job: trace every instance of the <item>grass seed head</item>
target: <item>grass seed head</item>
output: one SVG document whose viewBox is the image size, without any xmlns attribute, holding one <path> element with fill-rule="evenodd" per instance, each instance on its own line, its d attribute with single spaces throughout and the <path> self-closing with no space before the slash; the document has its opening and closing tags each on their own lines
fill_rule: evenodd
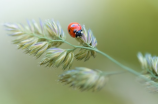
<svg viewBox="0 0 158 104">
<path fill-rule="evenodd" d="M 83 24 L 82 28 L 83 32 L 83 34 L 80 38 L 76 38 L 77 41 L 79 41 L 79 43 L 86 47 L 91 47 L 96 48 L 97 44 L 97 41 L 92 32 L 89 28 L 88 32 Z M 83 60 L 84 58 L 84 62 L 85 61 L 89 60 L 91 56 L 95 57 L 96 56 L 96 52 L 93 50 L 92 50 L 83 49 L 79 50 L 77 54 L 75 56 L 76 59 L 79 60 Z"/>
<path fill-rule="evenodd" d="M 74 55 L 73 51 L 72 51 L 68 53 L 63 63 L 63 69 L 70 68 L 71 65 L 74 57 Z"/>
<path fill-rule="evenodd" d="M 31 55 L 34 54 L 37 58 L 41 56 L 48 48 L 53 47 L 58 47 L 64 42 L 59 41 L 51 42 L 48 40 L 61 40 L 61 39 L 65 40 L 66 38 L 66 37 L 59 23 L 54 21 L 55 20 L 48 20 L 44 22 L 43 23 L 40 19 L 39 25 L 36 21 L 32 20 L 27 20 L 27 24 L 29 25 L 24 26 L 20 24 L 16 24 L 6 23 L 3 25 L 5 26 L 7 31 L 10 32 L 10 36 L 17 36 L 17 39 L 14 40 L 13 43 L 18 45 L 18 48 L 25 50 L 25 52 L 31 54 Z"/>
<path fill-rule="evenodd" d="M 139 77 L 139 82 L 140 82 L 144 85 L 145 85 L 146 88 L 151 92 L 158 92 L 158 69 L 157 71 L 158 67 L 158 57 L 154 56 L 153 56 L 150 54 L 145 54 L 145 56 L 144 56 L 140 53 L 138 53 L 138 58 L 141 64 L 143 69 L 142 76 Z M 145 80 L 141 77 L 145 77 L 147 79 L 149 80 Z"/>
<path fill-rule="evenodd" d="M 66 50 L 58 48 L 50 48 L 46 53 L 46 55 L 43 60 L 42 60 L 40 64 L 43 65 L 45 65 L 49 67 L 56 66 L 57 67 L 62 66 L 63 68 L 64 69 L 69 68 L 72 64 L 74 58 L 74 54 L 72 50 Z"/>
<path fill-rule="evenodd" d="M 148 72 L 155 74 L 153 75 L 158 75 L 158 70 L 157 72 L 158 64 L 158 57 L 154 56 L 153 58 L 151 55 L 152 54 L 147 54 L 144 56 L 140 53 L 138 53 L 138 58 L 142 66 L 142 68 Z"/>
<path fill-rule="evenodd" d="M 87 68 L 81 67 L 79 67 L 73 70 L 70 70 L 65 72 L 61 75 L 59 77 L 59 81 L 66 84 L 70 85 L 70 87 L 77 88 L 81 90 L 82 91 L 86 90 L 90 90 L 95 91 L 100 89 L 107 83 L 108 79 L 107 77 L 103 76 L 102 72 L 98 70 L 94 70 Z"/>
<path fill-rule="evenodd" d="M 83 36 L 82 34 L 81 38 L 77 38 L 75 39 L 81 43 L 79 44 L 82 44 L 83 46 L 90 47 L 88 46 L 92 47 L 96 47 L 97 45 L 97 41 L 92 32 L 89 28 L 88 32 L 83 24 L 82 28 L 83 32 Z"/>
</svg>

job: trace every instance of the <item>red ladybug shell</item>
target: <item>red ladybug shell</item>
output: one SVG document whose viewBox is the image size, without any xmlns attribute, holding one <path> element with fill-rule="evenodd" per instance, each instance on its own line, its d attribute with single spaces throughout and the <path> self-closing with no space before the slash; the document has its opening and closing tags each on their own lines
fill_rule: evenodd
<svg viewBox="0 0 158 104">
<path fill-rule="evenodd" d="M 75 35 L 74 30 L 78 31 L 82 29 L 81 25 L 79 23 L 73 22 L 74 23 L 70 23 L 68 26 L 68 31 L 70 35 L 74 38 L 76 37 L 76 33 Z"/>
</svg>

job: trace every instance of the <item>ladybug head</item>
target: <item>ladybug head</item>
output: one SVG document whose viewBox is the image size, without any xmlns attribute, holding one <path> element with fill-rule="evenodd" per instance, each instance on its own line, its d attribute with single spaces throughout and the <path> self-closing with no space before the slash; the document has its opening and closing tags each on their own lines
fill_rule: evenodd
<svg viewBox="0 0 158 104">
<path fill-rule="evenodd" d="M 76 38 L 78 38 L 82 36 L 83 34 L 82 29 L 78 31 L 76 30 L 74 30 L 75 35 L 76 33 Z"/>
</svg>

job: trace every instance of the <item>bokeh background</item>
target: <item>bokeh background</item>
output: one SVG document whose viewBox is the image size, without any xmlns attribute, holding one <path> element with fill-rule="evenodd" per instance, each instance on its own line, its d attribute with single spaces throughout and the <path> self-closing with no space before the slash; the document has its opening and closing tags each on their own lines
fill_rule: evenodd
<svg viewBox="0 0 158 104">
<path fill-rule="evenodd" d="M 85 24 L 87 29 L 91 28 L 98 41 L 98 46 L 97 48 L 108 54 L 123 64 L 132 68 L 138 71 L 142 71 L 136 56 L 139 51 L 144 53 L 148 52 L 154 55 L 158 55 L 157 41 L 158 39 L 158 1 L 154 0 L 0 0 L 0 23 L 1 25 L 6 22 L 22 23 L 26 24 L 26 19 L 34 19 L 38 21 L 39 17 L 43 20 L 52 18 L 59 21 L 67 36 L 67 40 L 73 44 L 77 44 L 78 43 L 67 34 L 67 27 L 70 22 L 78 22 L 81 24 Z M 7 36 L 2 25 L 0 28 L 0 100 L 0 104 L 158 104 L 157 94 L 148 93 L 142 86 L 135 81 L 136 77 L 128 73 L 112 76 L 109 82 L 105 88 L 98 92 L 81 92 L 63 85 L 57 81 L 58 75 L 64 72 L 60 69 L 48 68 L 39 65 L 40 59 L 35 59 L 34 57 L 24 54 L 23 50 L 18 50 L 16 45 L 13 45 L 11 41 L 13 38 Z M 79 67 L 79 66 L 92 68 L 93 69 L 98 69 L 106 71 L 123 70 L 123 69 L 116 65 L 108 59 L 99 55 L 95 59 L 93 58 L 86 62 L 75 61 L 72 68 Z M 62 45 L 63 48 L 71 48 L 66 45 Z"/>
</svg>

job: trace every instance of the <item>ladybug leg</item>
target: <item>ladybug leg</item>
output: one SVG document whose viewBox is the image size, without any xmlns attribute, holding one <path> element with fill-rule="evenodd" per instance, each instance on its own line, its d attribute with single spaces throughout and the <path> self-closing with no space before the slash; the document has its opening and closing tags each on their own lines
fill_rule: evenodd
<svg viewBox="0 0 158 104">
<path fill-rule="evenodd" d="M 76 36 L 76 38 L 80 38 L 82 36 Z"/>
</svg>

